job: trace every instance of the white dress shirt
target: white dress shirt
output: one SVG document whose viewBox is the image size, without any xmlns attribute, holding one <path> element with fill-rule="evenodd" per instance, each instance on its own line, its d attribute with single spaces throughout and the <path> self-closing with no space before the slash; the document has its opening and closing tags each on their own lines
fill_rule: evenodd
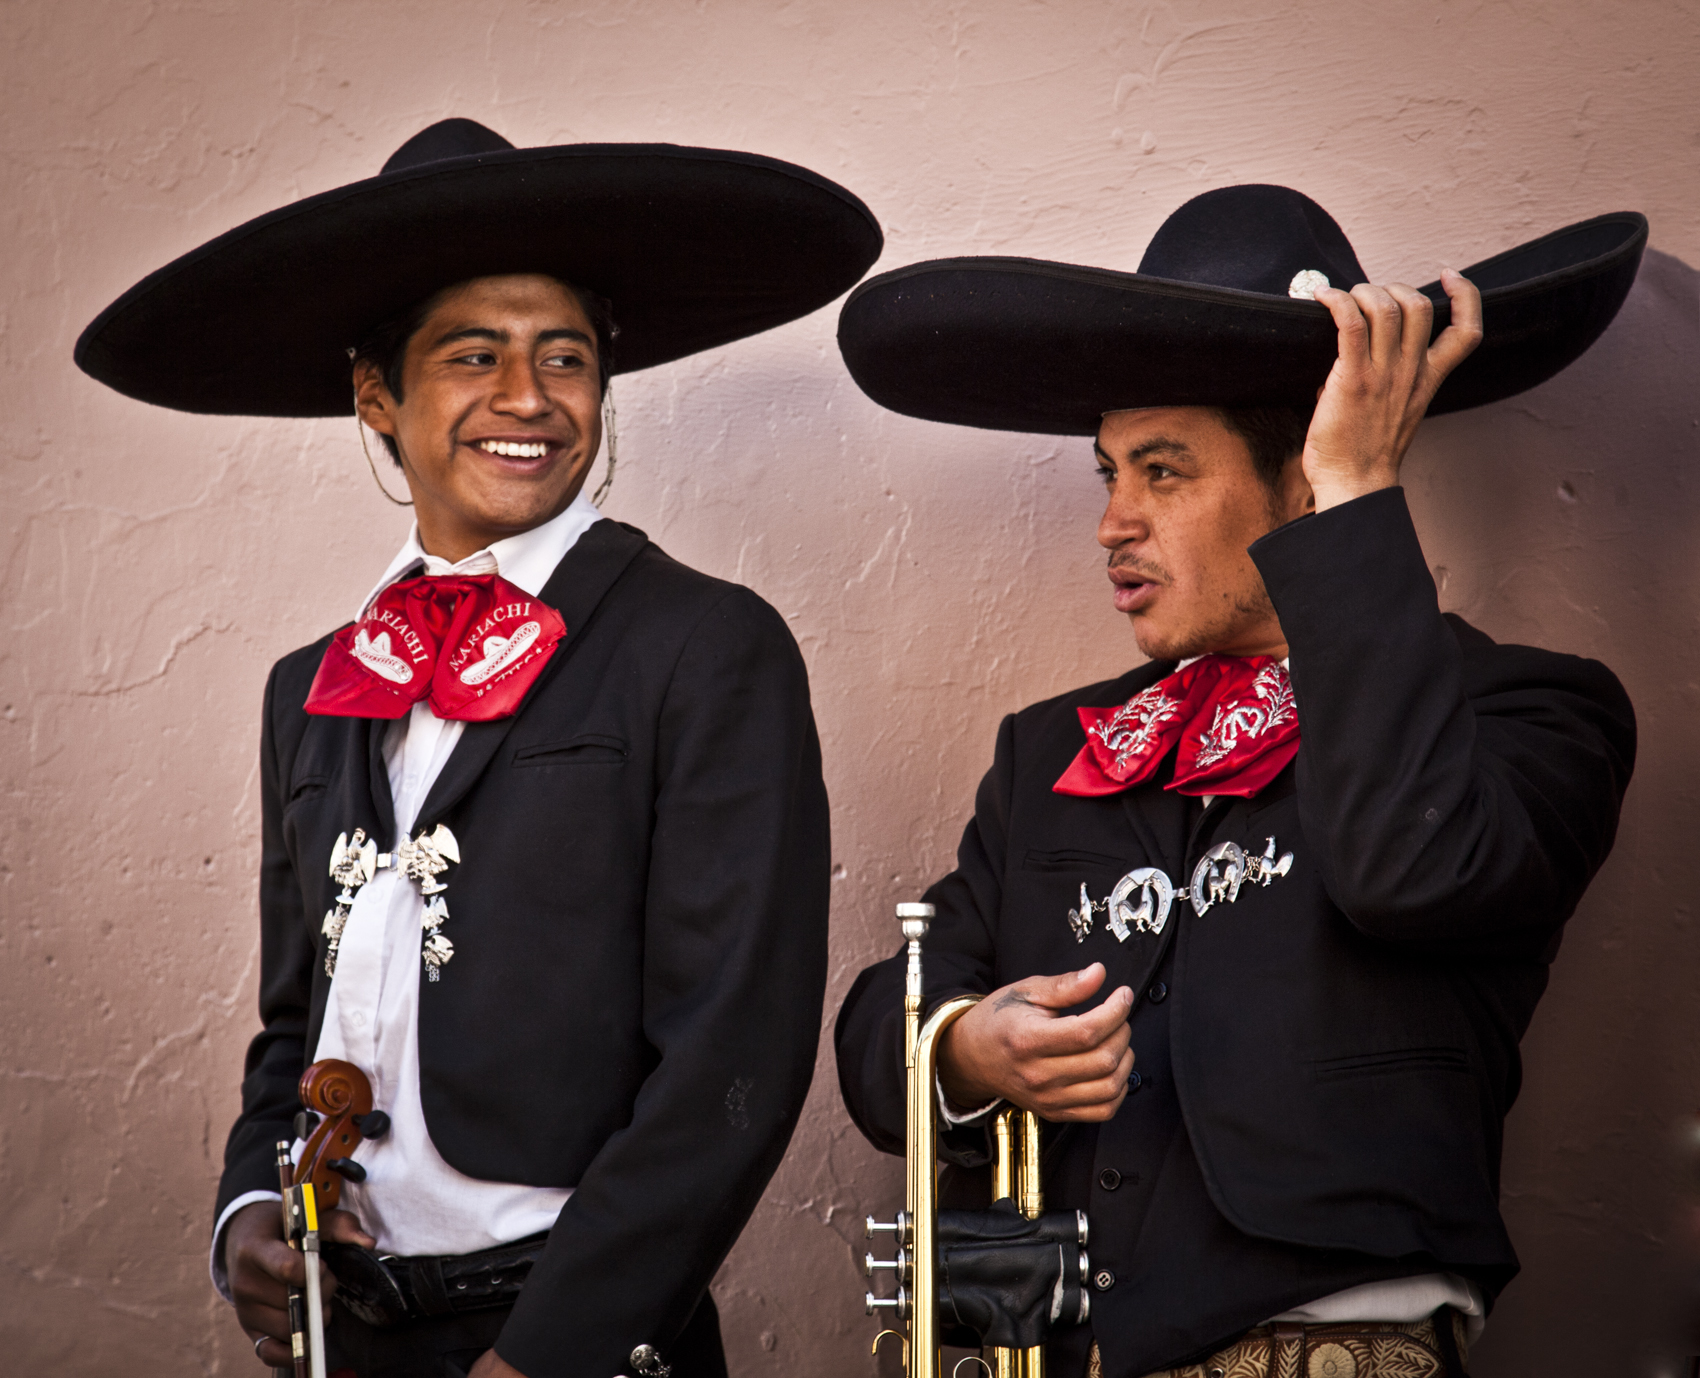
<svg viewBox="0 0 1700 1378">
<path fill-rule="evenodd" d="M 421 1103 L 417 1037 L 424 903 L 417 883 L 395 869 L 383 869 L 358 890 L 345 925 L 314 1060 L 344 1059 L 368 1073 L 376 1107 L 391 1115 L 386 1135 L 363 1141 L 353 1156 L 368 1172 L 364 1183 L 344 1182 L 341 1202 L 378 1241 L 378 1252 L 402 1255 L 455 1255 L 474 1252 L 549 1230 L 572 1190 L 475 1180 L 444 1162 L 430 1138 Z M 360 616 L 388 586 L 411 575 L 495 574 L 537 597 L 561 559 L 601 515 L 583 493 L 556 518 L 530 531 L 499 541 L 453 565 L 423 551 L 416 527 L 360 608 Z M 398 837 L 379 841 L 385 847 L 412 833 L 420 808 L 464 730 L 464 722 L 441 720 L 424 700 L 390 725 L 383 744 Z M 251 1192 L 232 1200 L 216 1224 L 211 1266 L 215 1286 L 229 1299 L 222 1244 L 224 1228 L 235 1212 L 254 1201 L 279 1200 L 278 1193 Z"/>
</svg>

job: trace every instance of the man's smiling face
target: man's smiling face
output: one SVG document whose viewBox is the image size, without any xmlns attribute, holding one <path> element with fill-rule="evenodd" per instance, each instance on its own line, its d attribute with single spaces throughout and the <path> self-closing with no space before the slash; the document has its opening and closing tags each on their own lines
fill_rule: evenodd
<svg viewBox="0 0 1700 1378">
<path fill-rule="evenodd" d="M 390 394 L 374 364 L 356 364 L 355 381 L 361 414 L 367 424 L 397 440 L 423 543 L 428 552 L 456 561 L 496 540 L 534 528 L 566 509 L 582 487 L 601 439 L 599 367 L 594 327 L 576 295 L 562 282 L 539 274 L 479 278 L 451 289 L 429 312 L 405 348 L 400 401 Z"/>
<path fill-rule="evenodd" d="M 1130 617 L 1140 650 L 1152 659 L 1181 659 L 1210 652 L 1286 656 L 1285 639 L 1261 578 L 1246 549 L 1253 541 L 1304 511 L 1310 497 L 1297 456 L 1289 462 L 1281 483 L 1273 490 L 1258 477 L 1248 445 L 1209 407 L 1175 407 L 1113 412 L 1104 417 L 1094 446 L 1110 498 L 1097 537 L 1108 552 L 1116 608 Z"/>
</svg>

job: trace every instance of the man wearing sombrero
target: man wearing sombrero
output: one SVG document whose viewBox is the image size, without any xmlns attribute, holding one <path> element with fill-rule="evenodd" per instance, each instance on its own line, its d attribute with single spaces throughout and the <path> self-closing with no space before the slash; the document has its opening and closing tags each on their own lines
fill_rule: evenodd
<svg viewBox="0 0 1700 1378">
<path fill-rule="evenodd" d="M 344 1209 L 324 1222 L 344 1300 L 329 1328 L 330 1366 L 367 1377 L 424 1374 L 692 1377 L 726 1372 L 708 1284 L 782 1156 L 812 1074 L 825 972 L 828 854 L 826 801 L 804 667 L 784 620 L 750 591 L 679 566 L 635 529 L 603 518 L 581 491 L 600 440 L 609 375 L 661 363 L 801 317 L 850 287 L 879 253 L 880 231 L 858 199 L 807 170 L 753 155 L 654 144 L 515 149 L 481 125 L 453 119 L 410 139 L 377 177 L 308 199 L 236 229 L 144 280 L 90 325 L 76 356 L 88 373 L 133 397 L 184 410 L 274 416 L 358 415 L 387 445 L 411 492 L 417 524 L 348 627 L 280 660 L 267 686 L 262 734 L 261 1014 L 218 1194 L 213 1273 L 265 1363 L 291 1362 L 285 1287 L 305 1275 L 281 1237 L 276 1144 L 299 1139 L 297 1084 L 308 1063 L 349 1062 L 370 1080 L 377 1115 L 361 1115 L 362 1144 L 341 1166 Z"/>
<path fill-rule="evenodd" d="M 839 338 L 849 369 L 874 400 L 908 415 L 996 429 L 1091 436 L 1110 499 L 1098 530 L 1116 600 L 1150 664 L 1006 717 L 952 873 L 932 888 L 926 999 L 984 994 L 943 1042 L 939 1088 L 950 1160 L 968 1170 L 987 1162 L 985 1112 L 1005 1100 L 1039 1113 L 1048 1125 L 1045 1204 L 1090 1215 L 1090 1321 L 1051 1333 L 1052 1377 L 1460 1378 L 1467 1344 L 1518 1265 L 1496 1205 L 1503 1119 L 1519 1088 L 1519 1048 L 1567 919 L 1610 850 L 1636 744 L 1632 709 L 1614 675 L 1596 662 L 1493 640 L 1441 612 L 1397 476 L 1422 415 L 1502 399 L 1551 377 L 1595 341 L 1626 296 L 1647 237 L 1640 215 L 1609 215 L 1562 230 L 1421 289 L 1371 286 L 1342 231 L 1314 201 L 1280 187 L 1241 186 L 1196 197 L 1164 223 L 1136 275 L 999 257 L 928 262 L 871 279 L 845 304 Z M 836 1028 L 841 1086 L 854 1119 L 879 1148 L 902 1151 L 901 958 L 868 968 L 847 997 Z M 954 1204 L 985 1203 L 984 1173 L 956 1173 Z"/>
</svg>

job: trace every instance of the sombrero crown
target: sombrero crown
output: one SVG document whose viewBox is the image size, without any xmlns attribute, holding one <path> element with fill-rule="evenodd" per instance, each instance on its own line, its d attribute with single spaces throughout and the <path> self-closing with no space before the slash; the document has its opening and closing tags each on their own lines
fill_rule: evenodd
<svg viewBox="0 0 1700 1378">
<path fill-rule="evenodd" d="M 841 312 L 838 343 L 850 372 L 870 398 L 905 415 L 984 428 L 1054 434 L 1093 434 L 1106 411 L 1143 406 L 1309 404 L 1336 358 L 1336 332 L 1328 312 L 1310 297 L 1318 283 L 1347 288 L 1368 280 L 1343 230 L 1321 206 L 1293 189 L 1248 184 L 1210 191 L 1185 203 L 1158 229 L 1136 274 L 1011 257 L 971 257 L 926 261 L 873 277 L 852 293 Z M 1645 217 L 1627 211 L 1580 222 L 1463 270 L 1483 293 L 1484 343 L 1441 385 L 1430 414 L 1482 405 L 1534 387 L 1580 356 L 1611 322 L 1632 284 L 1648 236 Z M 1450 322 L 1450 306 L 1438 281 L 1419 289 L 1436 302 L 1434 332 Z"/>
<path fill-rule="evenodd" d="M 102 312 L 77 341 L 75 360 L 91 376 L 137 399 L 190 412 L 323 417 L 351 409 L 348 351 L 373 328 L 444 286 L 479 276 L 530 271 L 559 277 L 609 298 L 620 329 L 616 372 L 646 368 L 777 326 L 815 310 L 854 285 L 881 251 L 882 233 L 868 209 L 851 192 L 804 168 L 753 154 L 659 144 L 586 144 L 520 149 L 472 120 L 446 120 L 411 138 L 371 178 L 305 199 L 243 224 L 148 276 Z"/>
</svg>

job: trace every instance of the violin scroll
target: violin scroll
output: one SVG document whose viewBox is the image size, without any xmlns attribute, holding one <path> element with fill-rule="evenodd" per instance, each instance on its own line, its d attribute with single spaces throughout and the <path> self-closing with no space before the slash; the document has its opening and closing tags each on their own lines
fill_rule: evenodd
<svg viewBox="0 0 1700 1378">
<path fill-rule="evenodd" d="M 338 1206 L 343 1180 L 363 1181 L 367 1173 L 351 1157 L 365 1137 L 376 1137 L 388 1128 L 388 1117 L 374 1111 L 371 1085 L 365 1074 L 353 1063 L 327 1058 L 308 1067 L 299 1082 L 299 1098 L 308 1111 L 321 1117 L 309 1136 L 295 1169 L 294 1184 L 312 1181 L 320 1210 L 330 1211 Z M 369 1133 L 362 1135 L 362 1124 L 366 1125 Z"/>
</svg>

